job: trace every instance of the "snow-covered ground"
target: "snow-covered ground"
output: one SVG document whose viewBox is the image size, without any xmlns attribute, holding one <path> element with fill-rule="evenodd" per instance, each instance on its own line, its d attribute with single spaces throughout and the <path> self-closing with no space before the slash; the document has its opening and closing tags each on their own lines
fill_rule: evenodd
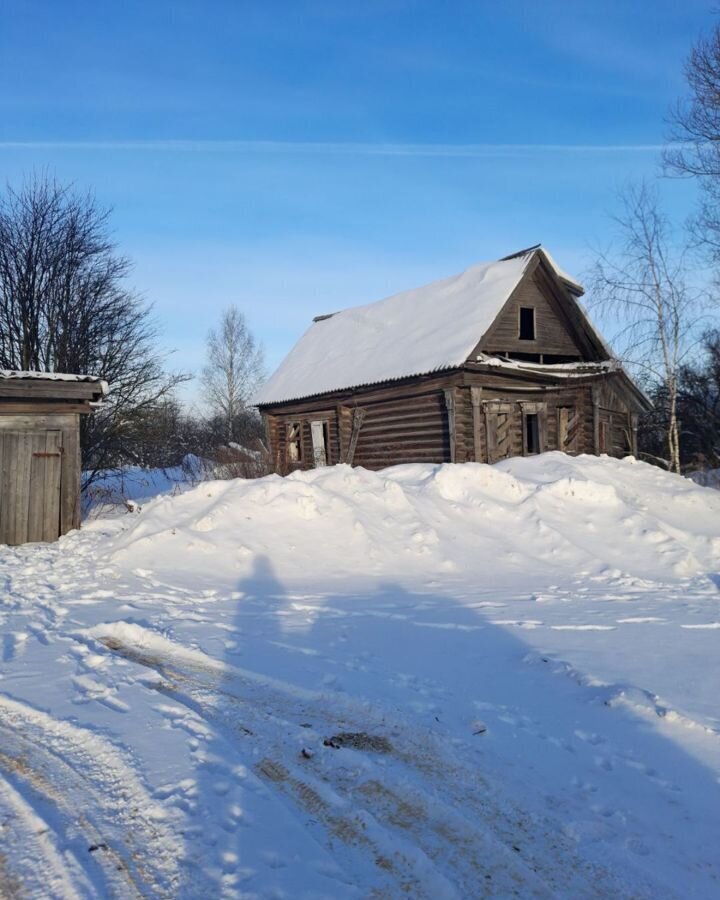
<svg viewBox="0 0 720 900">
<path fill-rule="evenodd" d="M 552 454 L 494 465 L 403 466 L 377 473 L 340 467 L 254 481 L 204 482 L 184 493 L 148 501 L 139 513 L 94 521 L 53 545 L 0 548 L 3 654 L 0 684 L 0 895 L 44 897 L 96 896 L 332 898 L 359 897 L 718 897 L 720 885 L 720 493 L 638 462 Z"/>
</svg>

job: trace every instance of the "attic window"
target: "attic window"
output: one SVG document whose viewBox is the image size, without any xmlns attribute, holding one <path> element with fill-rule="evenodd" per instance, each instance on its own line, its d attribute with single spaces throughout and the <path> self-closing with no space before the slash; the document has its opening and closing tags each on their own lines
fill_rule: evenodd
<svg viewBox="0 0 720 900">
<path fill-rule="evenodd" d="M 535 309 L 532 307 L 520 307 L 519 312 L 519 340 L 535 340 Z"/>
</svg>

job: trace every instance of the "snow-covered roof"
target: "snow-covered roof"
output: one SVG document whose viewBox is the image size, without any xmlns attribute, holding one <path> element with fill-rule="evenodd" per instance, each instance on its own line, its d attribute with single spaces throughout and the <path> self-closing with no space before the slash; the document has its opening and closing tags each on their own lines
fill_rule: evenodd
<svg viewBox="0 0 720 900">
<path fill-rule="evenodd" d="M 531 259 L 538 253 L 574 293 L 582 293 L 582 287 L 559 268 L 545 250 L 538 245 L 504 259 L 475 265 L 460 274 L 365 305 L 317 318 L 254 398 L 257 405 L 281 402 L 458 367 L 462 365 L 491 326 L 522 277 Z"/>
<path fill-rule="evenodd" d="M 64 373 L 0 369 L 0 380 L 25 380 L 29 379 L 45 381 L 66 382 L 82 382 L 96 384 L 104 397 L 110 391 L 107 382 L 98 376 L 78 374 Z"/>
</svg>

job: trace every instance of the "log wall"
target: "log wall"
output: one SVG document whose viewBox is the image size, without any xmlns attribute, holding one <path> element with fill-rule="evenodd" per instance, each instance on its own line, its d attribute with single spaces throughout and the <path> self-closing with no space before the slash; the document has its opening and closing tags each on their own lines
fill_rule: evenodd
<svg viewBox="0 0 720 900">
<path fill-rule="evenodd" d="M 505 456 L 520 456 L 526 452 L 524 414 L 538 415 L 541 451 L 559 449 L 569 453 L 606 453 L 620 457 L 632 451 L 632 408 L 615 385 L 615 374 L 553 381 L 550 376 L 533 379 L 533 373 L 498 374 L 470 367 L 441 375 L 430 376 L 303 401 L 265 408 L 268 438 L 280 471 L 314 466 L 310 422 L 319 420 L 327 422 L 329 439 L 328 464 L 344 462 L 375 469 L 408 462 L 493 462 Z M 302 431 L 302 458 L 297 464 L 287 460 L 288 426 L 299 423 Z M 348 460 L 357 412 L 362 414 L 352 459 Z M 560 447 L 561 427 L 564 431 L 565 444 Z"/>
</svg>

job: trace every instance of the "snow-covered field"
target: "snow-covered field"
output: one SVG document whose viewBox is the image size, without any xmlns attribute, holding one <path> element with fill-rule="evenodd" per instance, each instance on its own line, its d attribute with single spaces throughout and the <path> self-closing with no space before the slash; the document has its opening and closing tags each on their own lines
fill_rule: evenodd
<svg viewBox="0 0 720 900">
<path fill-rule="evenodd" d="M 0 684 L 0 896 L 96 896 L 325 898 L 366 897 L 718 897 L 720 882 L 720 493 L 640 463 L 551 454 L 494 465 L 406 466 L 375 473 L 341 467 L 255 481 L 211 482 L 145 503 L 141 512 L 92 522 L 54 545 L 1 549 L 3 663 Z"/>
</svg>

